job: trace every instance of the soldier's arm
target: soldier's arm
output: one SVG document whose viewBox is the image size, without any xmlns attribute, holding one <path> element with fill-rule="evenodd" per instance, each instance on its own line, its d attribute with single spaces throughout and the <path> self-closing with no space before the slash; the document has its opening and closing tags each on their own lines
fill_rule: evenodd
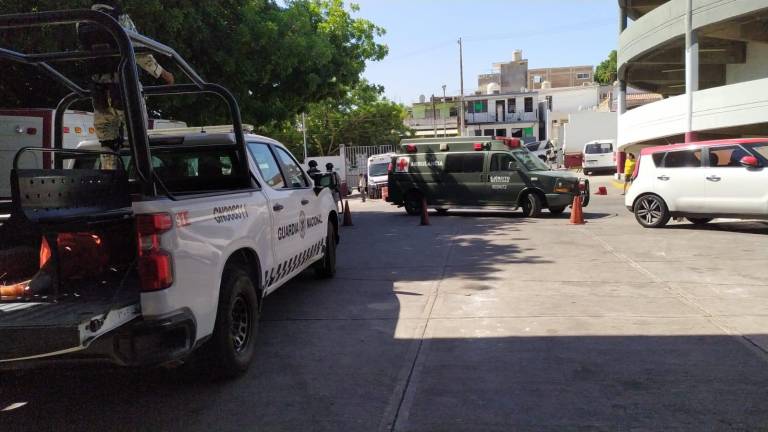
<svg viewBox="0 0 768 432">
<path fill-rule="evenodd" d="M 172 74 L 164 69 L 156 60 L 152 54 L 137 54 L 136 59 L 137 65 L 155 78 L 162 78 L 167 84 L 174 84 L 174 78 Z M 125 14 L 120 16 L 119 21 L 121 26 L 130 31 L 137 32 L 136 26 L 128 15 Z"/>
</svg>

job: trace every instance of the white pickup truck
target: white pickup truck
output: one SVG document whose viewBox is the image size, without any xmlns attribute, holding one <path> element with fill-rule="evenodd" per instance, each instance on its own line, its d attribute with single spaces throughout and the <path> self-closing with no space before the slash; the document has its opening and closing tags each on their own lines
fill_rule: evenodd
<svg viewBox="0 0 768 432">
<path fill-rule="evenodd" d="M 270 138 L 244 133 L 238 102 L 226 88 L 206 81 L 170 47 L 120 25 L 115 14 L 92 10 L 68 10 L 0 15 L 0 29 L 11 35 L 25 35 L 17 29 L 67 25 L 77 29 L 79 46 L 57 51 L 28 53 L 22 41 L 4 40 L 0 60 L 32 65 L 71 92 L 59 101 L 53 116 L 52 148 L 21 148 L 1 176 L 8 176 L 13 203 L 2 203 L 0 211 L 11 216 L 0 221 L 0 369 L 51 360 L 103 359 L 124 365 L 162 364 L 184 360 L 196 351 L 222 374 L 236 375 L 245 371 L 254 355 L 254 340 L 264 297 L 310 266 L 322 277 L 334 276 L 336 246 L 339 240 L 337 210 L 329 187 L 335 187 L 331 175 L 310 178 L 284 146 Z M 106 90 L 124 114 L 127 149 L 116 152 L 66 149 L 64 115 L 72 104 L 89 100 Z M 226 132 L 207 130 L 149 133 L 145 98 L 182 94 L 214 95 L 228 107 L 232 126 Z M 136 56 L 140 49 L 176 66 L 185 77 L 174 84 L 156 85 L 139 82 Z M 81 87 L 85 75 L 102 74 L 106 69 L 120 77 L 114 85 Z M 76 68 L 58 69 L 62 62 L 79 62 Z M 218 112 L 204 100 L 199 109 Z M 3 85 L 19 85 L 1 75 Z M 101 169 L 98 161 L 109 161 L 110 169 Z"/>
<path fill-rule="evenodd" d="M 163 135 L 149 137 L 154 171 L 167 194 L 154 199 L 133 201 L 125 214 L 91 221 L 85 216 L 70 217 L 71 229 L 60 228 L 42 248 L 52 249 L 48 243 L 57 243 L 57 263 L 41 262 L 40 271 L 28 279 L 4 285 L 0 313 L 0 365 L 8 366 L 33 360 L 99 358 L 125 365 L 160 364 L 184 359 L 200 348 L 224 374 L 233 375 L 244 371 L 252 359 L 259 314 L 265 297 L 310 266 L 322 277 L 334 276 L 339 219 L 330 189 L 316 185 L 282 144 L 265 137 L 245 133 L 251 184 L 241 184 L 234 133 L 191 133 L 183 135 Z M 65 164 L 72 168 L 40 175 L 38 171 L 18 169 L 17 175 L 24 190 L 27 180 L 52 183 L 57 188 L 60 181 L 101 181 L 110 179 L 91 162 L 85 169 L 77 169 L 77 164 Z M 28 213 L 34 205 L 31 189 L 18 192 Z M 130 155 L 122 155 L 127 174 L 132 172 Z M 94 154 L 78 153 L 70 158 L 96 158 Z"/>
</svg>

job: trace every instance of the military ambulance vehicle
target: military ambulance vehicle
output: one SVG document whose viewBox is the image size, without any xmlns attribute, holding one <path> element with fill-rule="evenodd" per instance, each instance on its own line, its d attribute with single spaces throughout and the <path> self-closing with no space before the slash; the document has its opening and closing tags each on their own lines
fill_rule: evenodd
<svg viewBox="0 0 768 432">
<path fill-rule="evenodd" d="M 409 215 L 420 214 L 423 200 L 431 207 L 442 213 L 451 208 L 481 208 L 499 210 L 522 210 L 526 217 L 537 217 L 547 208 L 551 214 L 560 214 L 573 202 L 574 196 L 581 195 L 583 205 L 587 206 L 589 199 L 589 186 L 587 180 L 582 180 L 568 172 L 551 170 L 548 166 L 524 147 L 518 139 L 501 137 L 461 137 L 453 138 L 406 139 L 402 141 L 397 155 L 393 157 L 389 178 L 389 202 L 404 207 Z"/>
</svg>

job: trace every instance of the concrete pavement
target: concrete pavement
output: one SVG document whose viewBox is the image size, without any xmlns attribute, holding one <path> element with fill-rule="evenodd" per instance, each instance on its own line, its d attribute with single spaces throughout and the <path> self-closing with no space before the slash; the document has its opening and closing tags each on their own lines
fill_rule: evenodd
<svg viewBox="0 0 768 432">
<path fill-rule="evenodd" d="M 116 370 L 102 367 L 50 369 L 0 375 L 0 410 L 12 403 L 27 402 L 20 408 L 0 413 L 1 430 L 335 431 L 768 430 L 768 279 L 763 268 L 768 260 L 768 224 L 757 222 L 714 223 L 704 229 L 681 223 L 662 230 L 643 230 L 624 208 L 617 191 L 610 187 L 608 197 L 593 196 L 585 226 L 569 226 L 567 215 L 530 220 L 515 214 L 452 212 L 447 216 L 431 215 L 432 226 L 422 227 L 403 211 L 377 201 L 351 201 L 355 226 L 342 229 L 337 278 L 318 282 L 309 272 L 268 298 L 260 331 L 257 362 L 245 377 L 231 382 L 212 382 L 202 373 Z M 593 179 L 593 187 L 609 179 Z"/>
</svg>

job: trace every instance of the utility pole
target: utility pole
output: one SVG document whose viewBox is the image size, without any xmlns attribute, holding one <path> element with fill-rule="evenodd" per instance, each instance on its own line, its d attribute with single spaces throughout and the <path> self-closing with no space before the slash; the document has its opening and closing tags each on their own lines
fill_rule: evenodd
<svg viewBox="0 0 768 432">
<path fill-rule="evenodd" d="M 460 101 L 459 112 L 458 136 L 464 136 L 464 97 L 463 72 L 463 48 L 462 39 L 460 38 L 458 39 L 459 51 L 460 73 L 460 90 L 459 103 Z"/>
<path fill-rule="evenodd" d="M 446 84 L 442 85 L 443 93 L 443 106 L 445 106 L 446 100 Z M 446 128 L 446 119 L 447 118 L 443 117 L 443 136 L 444 138 L 447 137 Z"/>
<path fill-rule="evenodd" d="M 303 161 L 306 165 L 308 156 L 307 151 L 307 142 L 306 121 L 306 117 L 304 112 L 302 112 L 302 125 L 303 139 L 304 161 Z"/>
<path fill-rule="evenodd" d="M 436 113 L 435 98 L 433 93 L 431 97 L 432 103 L 433 113 L 433 117 L 432 121 L 433 125 L 433 129 L 434 137 L 437 137 L 436 117 Z"/>
</svg>

